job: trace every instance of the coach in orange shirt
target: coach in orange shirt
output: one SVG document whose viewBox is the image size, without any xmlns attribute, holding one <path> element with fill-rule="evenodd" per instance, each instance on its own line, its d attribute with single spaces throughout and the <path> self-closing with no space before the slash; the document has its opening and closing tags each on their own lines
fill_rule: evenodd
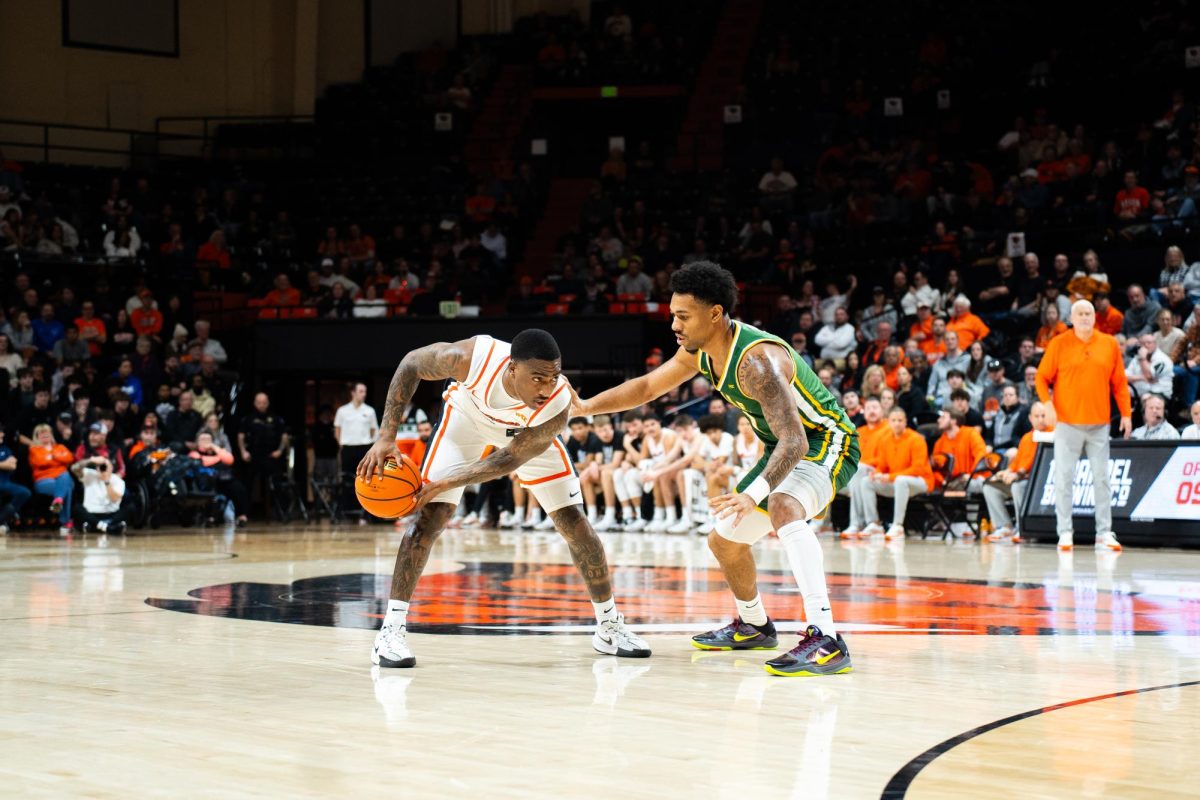
<svg viewBox="0 0 1200 800">
<path fill-rule="evenodd" d="M 1096 329 L 1096 312 L 1091 302 L 1079 299 L 1071 307 L 1072 331 L 1059 335 L 1050 341 L 1037 373 L 1036 388 L 1041 402 L 1053 402 L 1057 423 L 1054 445 L 1056 509 L 1059 550 L 1066 551 L 1073 547 L 1073 491 L 1076 462 L 1086 452 L 1093 474 L 1095 501 L 1096 545 L 1118 551 L 1121 547 L 1112 531 L 1111 492 L 1108 466 L 1109 452 L 1110 396 L 1115 398 L 1120 414 L 1120 430 L 1127 440 L 1132 430 L 1130 394 L 1119 345 L 1114 337 Z"/>
<path fill-rule="evenodd" d="M 860 465 L 858 470 L 848 483 L 839 493 L 850 498 L 850 526 L 841 532 L 840 539 L 853 539 L 859 536 L 866 521 L 862 514 L 861 504 L 858 499 L 861 483 L 869 477 L 873 469 L 872 464 L 875 458 L 880 438 L 888 432 L 888 425 L 884 418 L 882 406 L 879 398 L 873 395 L 864 400 L 862 411 L 865 423 L 857 428 L 860 446 Z"/>
<path fill-rule="evenodd" d="M 1033 428 L 1022 436 L 1015 456 L 1006 469 L 1000 471 L 984 485 L 983 492 L 990 519 L 995 527 L 994 532 L 987 537 L 989 541 L 996 542 L 1011 538 L 1012 543 L 1020 543 L 1020 534 L 1013 517 L 1009 515 L 1006 506 L 1006 499 L 1012 496 L 1015 512 L 1019 514 L 1032 470 L 1038 442 L 1052 441 L 1054 422 L 1053 408 L 1046 403 L 1036 402 L 1030 407 L 1029 418 Z"/>
<path fill-rule="evenodd" d="M 934 488 L 934 478 L 924 437 L 907 427 L 907 414 L 902 408 L 893 408 L 888 415 L 888 430 L 877 438 L 875 455 L 871 464 L 874 468 L 873 473 L 859 484 L 857 498 L 864 518 L 873 521 L 863 529 L 863 534 L 885 533 L 879 521 L 878 496 L 894 497 L 894 511 L 892 521 L 885 534 L 886 540 L 903 539 L 905 535 L 904 520 L 910 496 L 927 493 Z"/>
</svg>

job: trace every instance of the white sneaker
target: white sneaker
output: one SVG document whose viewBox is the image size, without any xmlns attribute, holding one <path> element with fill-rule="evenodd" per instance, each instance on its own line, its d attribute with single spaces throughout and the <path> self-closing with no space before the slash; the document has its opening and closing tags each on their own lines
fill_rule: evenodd
<svg viewBox="0 0 1200 800">
<path fill-rule="evenodd" d="M 555 527 L 553 519 L 547 515 L 540 522 L 533 526 L 534 531 L 547 531 L 554 530 Z"/>
<path fill-rule="evenodd" d="M 994 530 L 985 537 L 988 542 L 1002 542 L 1008 540 L 1014 536 L 1014 531 L 1010 528 L 1006 526 L 1003 526 Z"/>
<path fill-rule="evenodd" d="M 4 536 L 8 534 L 9 529 L 7 525 L 0 525 L 0 536 Z"/>
<path fill-rule="evenodd" d="M 539 522 L 535 522 L 535 517 L 527 517 L 517 520 L 514 524 L 514 529 L 518 530 L 535 528 Z M 539 516 L 537 519 L 541 519 Z"/>
<path fill-rule="evenodd" d="M 607 513 L 604 517 L 593 526 L 596 531 L 608 531 L 617 527 L 615 516 Z"/>
<path fill-rule="evenodd" d="M 863 528 L 860 533 L 863 536 L 871 536 L 885 533 L 885 529 L 879 522 L 872 522 Z"/>
<path fill-rule="evenodd" d="M 1073 534 L 1060 534 L 1058 541 L 1057 547 L 1060 552 L 1066 552 L 1073 549 Z"/>
<path fill-rule="evenodd" d="M 461 523 L 462 527 L 474 527 L 481 524 L 480 518 L 476 512 L 471 512 L 462 519 Z"/>
<path fill-rule="evenodd" d="M 696 530 L 696 534 L 706 536 L 715 530 L 715 522 L 710 519 L 699 526 Z"/>
<path fill-rule="evenodd" d="M 372 652 L 371 660 L 373 664 L 383 667 L 394 668 L 410 668 L 415 666 L 416 660 L 407 642 L 407 635 L 406 626 L 391 625 L 382 627 L 376 637 Z"/>
<path fill-rule="evenodd" d="M 513 521 L 513 517 L 512 513 L 506 510 L 502 510 L 498 522 L 498 528 L 508 528 L 512 527 Z"/>
<path fill-rule="evenodd" d="M 667 528 L 666 532 L 674 534 L 685 534 L 691 531 L 693 525 L 691 521 L 687 519 L 682 519 Z"/>
<path fill-rule="evenodd" d="M 668 526 L 668 522 L 664 519 L 656 519 L 658 520 L 653 520 L 646 525 L 645 530 L 647 532 L 665 532 Z"/>
<path fill-rule="evenodd" d="M 1097 535 L 1095 545 L 1096 549 L 1106 549 L 1114 551 L 1121 551 L 1122 547 L 1113 533 L 1110 532 L 1102 535 Z"/>
<path fill-rule="evenodd" d="M 593 648 L 600 653 L 629 658 L 645 658 L 651 656 L 651 651 L 646 643 L 625 625 L 623 615 L 618 615 L 615 620 L 607 620 L 598 623 L 592 640 Z"/>
<path fill-rule="evenodd" d="M 639 517 L 624 523 L 622 527 L 625 532 L 641 532 L 646 530 L 647 524 L 645 520 Z"/>
<path fill-rule="evenodd" d="M 906 535 L 905 528 L 901 525 L 891 525 L 887 530 L 885 534 L 885 540 L 889 541 L 896 540 L 904 541 Z"/>
<path fill-rule="evenodd" d="M 839 538 L 845 540 L 850 540 L 857 539 L 862 532 L 852 526 L 844 530 L 839 534 Z"/>
</svg>

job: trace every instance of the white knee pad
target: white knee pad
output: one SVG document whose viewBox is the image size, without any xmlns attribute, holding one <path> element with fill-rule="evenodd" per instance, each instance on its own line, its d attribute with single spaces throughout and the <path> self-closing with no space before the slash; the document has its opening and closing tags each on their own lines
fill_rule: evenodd
<svg viewBox="0 0 1200 800">
<path fill-rule="evenodd" d="M 771 520 L 765 513 L 755 510 L 745 515 L 742 520 L 735 528 L 733 524 L 733 515 L 715 520 L 715 530 L 721 537 L 731 541 L 746 544 L 753 544 L 768 534 L 772 528 Z"/>
</svg>

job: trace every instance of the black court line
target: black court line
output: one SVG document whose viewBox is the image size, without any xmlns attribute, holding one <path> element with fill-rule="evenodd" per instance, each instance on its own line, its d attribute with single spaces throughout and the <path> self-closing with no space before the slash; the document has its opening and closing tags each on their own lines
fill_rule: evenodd
<svg viewBox="0 0 1200 800">
<path fill-rule="evenodd" d="M 1013 715 L 973 729 L 946 740 L 930 748 L 910 761 L 894 774 L 881 794 L 881 800 L 900 800 L 905 797 L 910 786 L 920 772 L 937 758 L 957 746 L 998 728 L 1032 717 L 1061 709 L 1098 701 L 1162 690 L 1200 685 L 1200 680 L 1127 690 L 1064 702 Z"/>
</svg>

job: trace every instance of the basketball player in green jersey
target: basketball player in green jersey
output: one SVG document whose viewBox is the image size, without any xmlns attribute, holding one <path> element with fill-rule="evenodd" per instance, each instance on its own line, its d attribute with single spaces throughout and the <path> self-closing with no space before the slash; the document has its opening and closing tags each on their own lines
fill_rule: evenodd
<svg viewBox="0 0 1200 800">
<path fill-rule="evenodd" d="M 759 596 L 752 545 L 774 528 L 783 544 L 803 598 L 808 625 L 799 643 L 784 655 L 766 662 L 765 671 L 780 676 L 810 676 L 848 673 L 852 668 L 849 650 L 834 623 L 824 574 L 822 549 L 808 520 L 820 514 L 856 472 L 860 450 L 855 426 L 805 362 L 782 339 L 730 318 L 738 295 L 734 276 L 716 264 L 702 261 L 690 263 L 671 276 L 673 329 L 681 349 L 658 369 L 586 400 L 576 398 L 576 415 L 618 412 L 648 403 L 701 373 L 726 400 L 743 411 L 766 448 L 763 456 L 738 484 L 735 493 L 711 500 L 718 522 L 708 541 L 735 598 L 738 614 L 730 625 L 693 637 L 693 646 L 706 650 L 766 650 L 778 647 L 776 631 Z"/>
</svg>

